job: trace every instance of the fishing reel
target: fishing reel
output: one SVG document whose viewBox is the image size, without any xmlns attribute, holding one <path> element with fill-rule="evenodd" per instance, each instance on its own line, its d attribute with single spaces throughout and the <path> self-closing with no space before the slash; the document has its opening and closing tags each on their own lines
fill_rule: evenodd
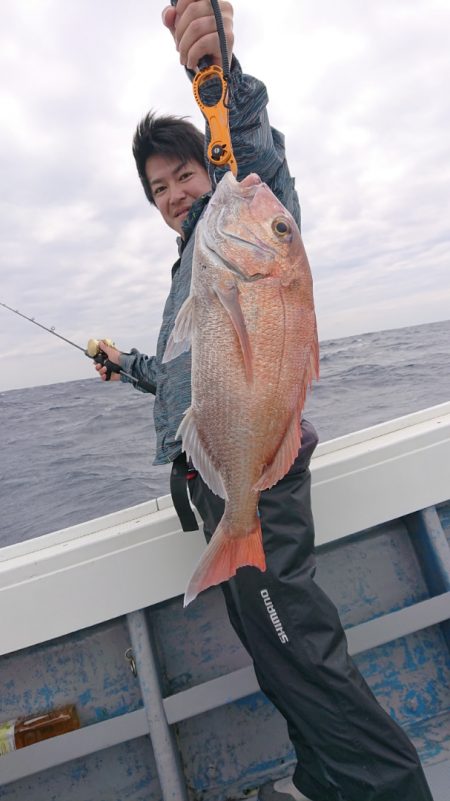
<svg viewBox="0 0 450 801">
<path fill-rule="evenodd" d="M 107 370 L 106 375 L 106 380 L 109 381 L 113 372 L 119 374 L 122 372 L 120 366 L 110 361 L 105 352 L 101 350 L 99 340 L 91 338 L 88 342 L 87 347 L 85 352 L 88 357 L 92 358 L 95 363 L 105 366 Z M 115 347 L 115 343 L 109 338 L 105 338 L 101 340 L 111 347 Z"/>
</svg>

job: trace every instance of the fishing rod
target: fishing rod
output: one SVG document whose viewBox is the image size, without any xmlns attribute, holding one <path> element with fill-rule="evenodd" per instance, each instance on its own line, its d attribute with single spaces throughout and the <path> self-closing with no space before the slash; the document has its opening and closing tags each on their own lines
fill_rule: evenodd
<svg viewBox="0 0 450 801">
<path fill-rule="evenodd" d="M 30 322 L 62 340 L 68 344 L 81 351 L 95 362 L 107 368 L 106 380 L 109 380 L 113 372 L 126 377 L 132 381 L 137 387 L 156 395 L 156 385 L 152 382 L 138 379 L 125 371 L 117 364 L 109 360 L 106 353 L 100 347 L 99 340 L 93 339 L 89 339 L 86 349 L 61 334 L 56 331 L 54 326 L 48 327 L 37 321 L 33 317 L 29 317 L 19 311 L 0 301 L 0 305 L 15 314 Z M 106 344 L 113 346 L 114 344 L 111 340 L 105 339 Z"/>
</svg>

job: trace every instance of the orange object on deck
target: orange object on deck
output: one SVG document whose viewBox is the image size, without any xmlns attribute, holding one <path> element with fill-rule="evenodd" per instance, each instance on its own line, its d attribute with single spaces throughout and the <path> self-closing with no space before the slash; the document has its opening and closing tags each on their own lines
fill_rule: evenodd
<svg viewBox="0 0 450 801">
<path fill-rule="evenodd" d="M 81 727 L 76 708 L 72 703 L 54 710 L 24 718 L 20 718 L 0 724 L 0 753 L 4 753 L 28 746 L 46 739 L 72 731 Z"/>
</svg>

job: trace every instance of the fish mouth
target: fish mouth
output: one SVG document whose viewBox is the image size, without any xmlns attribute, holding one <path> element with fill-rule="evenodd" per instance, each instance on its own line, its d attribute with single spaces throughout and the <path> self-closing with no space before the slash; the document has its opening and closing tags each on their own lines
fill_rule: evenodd
<svg viewBox="0 0 450 801">
<path fill-rule="evenodd" d="M 239 182 L 237 180 L 229 170 L 220 181 L 209 202 L 209 208 L 220 209 L 225 198 L 230 196 L 245 202 L 251 202 L 259 190 L 265 185 L 256 174 L 251 174 Z"/>
</svg>

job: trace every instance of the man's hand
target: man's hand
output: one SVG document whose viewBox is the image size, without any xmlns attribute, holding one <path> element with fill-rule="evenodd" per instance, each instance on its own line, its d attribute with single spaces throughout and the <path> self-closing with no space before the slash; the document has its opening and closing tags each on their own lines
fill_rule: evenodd
<svg viewBox="0 0 450 801">
<path fill-rule="evenodd" d="M 99 347 L 102 352 L 106 354 L 108 360 L 120 366 L 120 356 L 121 352 L 117 349 L 107 344 L 103 340 L 99 340 Z M 100 378 L 105 382 L 107 375 L 107 367 L 97 363 L 93 363 L 95 368 L 99 374 Z M 121 379 L 118 373 L 111 372 L 110 380 L 116 381 Z"/>
<path fill-rule="evenodd" d="M 220 46 L 215 17 L 210 0 L 178 0 L 176 7 L 167 6 L 162 13 L 163 23 L 171 32 L 180 56 L 181 64 L 195 71 L 200 60 L 205 56 L 211 56 L 213 63 L 222 66 Z M 230 64 L 234 41 L 233 28 L 233 9 L 230 3 L 225 0 L 218 0 L 222 16 Z"/>
</svg>

